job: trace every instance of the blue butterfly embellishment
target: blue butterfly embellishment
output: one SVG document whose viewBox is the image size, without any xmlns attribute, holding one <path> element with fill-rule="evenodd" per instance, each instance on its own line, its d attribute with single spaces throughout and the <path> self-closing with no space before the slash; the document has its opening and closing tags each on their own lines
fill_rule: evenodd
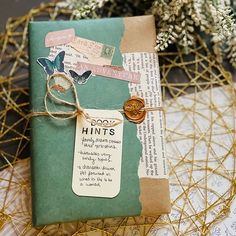
<svg viewBox="0 0 236 236">
<path fill-rule="evenodd" d="M 69 72 L 71 76 L 73 79 L 74 83 L 78 83 L 78 84 L 82 85 L 86 84 L 92 74 L 92 71 L 88 70 L 90 71 L 86 71 L 81 75 L 80 75 L 76 72 L 72 70 L 69 70 Z"/>
<path fill-rule="evenodd" d="M 37 59 L 37 62 L 42 66 L 45 71 L 49 76 L 53 74 L 56 69 L 59 72 L 64 72 L 64 63 L 65 51 L 62 51 L 58 53 L 58 54 L 52 62 L 50 59 L 42 57 Z"/>
</svg>

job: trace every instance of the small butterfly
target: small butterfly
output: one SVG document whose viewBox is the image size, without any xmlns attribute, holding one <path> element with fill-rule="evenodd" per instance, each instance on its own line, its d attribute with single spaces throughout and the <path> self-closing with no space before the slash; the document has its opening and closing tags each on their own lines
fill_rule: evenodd
<svg viewBox="0 0 236 236">
<path fill-rule="evenodd" d="M 38 58 L 37 61 L 44 69 L 45 71 L 49 76 L 53 74 L 55 70 L 55 69 L 59 72 L 64 72 L 64 65 L 63 61 L 65 56 L 65 51 L 60 51 L 53 61 L 47 58 Z"/>
<path fill-rule="evenodd" d="M 73 70 L 69 70 L 69 72 L 75 83 L 77 83 L 81 85 L 82 85 L 86 84 L 88 80 L 92 74 L 92 71 L 88 70 L 90 71 L 86 71 L 81 75 L 80 75 L 74 71 Z"/>
</svg>

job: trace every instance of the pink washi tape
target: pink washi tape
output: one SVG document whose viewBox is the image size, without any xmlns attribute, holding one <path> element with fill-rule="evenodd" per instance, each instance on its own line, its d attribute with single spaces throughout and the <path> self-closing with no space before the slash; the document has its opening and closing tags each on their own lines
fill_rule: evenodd
<svg viewBox="0 0 236 236">
<path fill-rule="evenodd" d="M 45 47 L 51 47 L 60 45 L 67 44 L 71 42 L 75 39 L 75 30 L 72 28 L 64 30 L 50 32 L 46 35 L 45 40 Z"/>
<path fill-rule="evenodd" d="M 113 78 L 130 82 L 135 83 L 140 83 L 141 75 L 141 73 L 136 72 L 126 71 L 122 69 L 118 69 L 118 67 L 106 66 L 97 65 L 83 62 L 79 62 L 77 65 L 76 69 L 82 71 L 91 70 L 93 74 L 111 78 Z"/>
</svg>

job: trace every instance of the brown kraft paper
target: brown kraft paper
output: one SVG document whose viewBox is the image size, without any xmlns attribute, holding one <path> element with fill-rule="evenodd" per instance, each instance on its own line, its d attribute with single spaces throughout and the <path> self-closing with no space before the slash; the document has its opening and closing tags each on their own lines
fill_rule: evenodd
<svg viewBox="0 0 236 236">
<path fill-rule="evenodd" d="M 120 48 L 122 53 L 139 52 L 155 52 L 154 47 L 155 47 L 156 39 L 155 21 L 154 17 L 150 15 L 150 16 L 133 17 L 129 18 L 124 18 L 125 28 L 124 34 L 121 43 Z M 140 200 L 142 208 L 141 215 L 152 216 L 157 216 L 164 213 L 169 213 L 171 209 L 169 189 L 169 183 L 168 179 L 141 178 L 140 179 Z M 139 23 L 142 22 L 142 24 Z"/>
</svg>

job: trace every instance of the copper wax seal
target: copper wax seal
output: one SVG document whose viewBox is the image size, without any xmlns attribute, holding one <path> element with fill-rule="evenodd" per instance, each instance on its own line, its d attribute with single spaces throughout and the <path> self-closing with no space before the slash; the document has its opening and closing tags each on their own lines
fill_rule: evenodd
<svg viewBox="0 0 236 236">
<path fill-rule="evenodd" d="M 123 110 L 124 108 L 124 113 L 127 119 L 132 122 L 135 123 L 141 123 L 145 119 L 146 111 L 144 110 L 145 104 L 144 99 L 136 96 L 133 96 L 125 102 L 124 105 Z"/>
</svg>

